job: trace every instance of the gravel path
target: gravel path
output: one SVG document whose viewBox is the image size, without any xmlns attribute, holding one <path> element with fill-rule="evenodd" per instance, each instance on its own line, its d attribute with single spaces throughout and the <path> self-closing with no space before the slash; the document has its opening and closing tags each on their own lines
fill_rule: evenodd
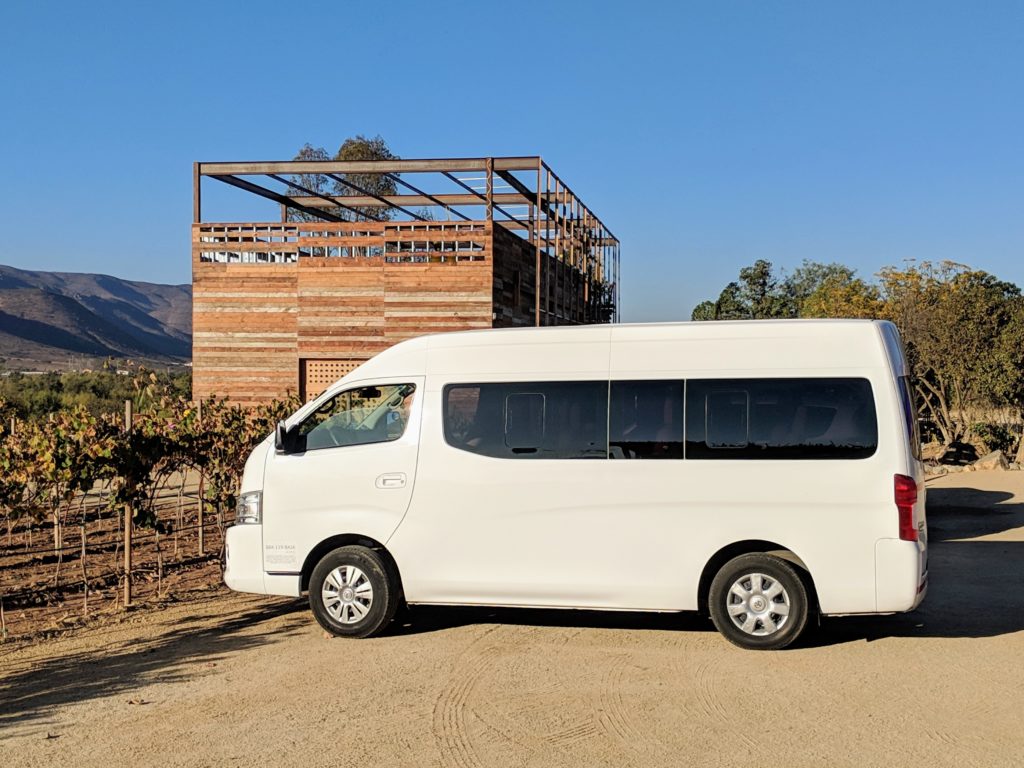
<svg viewBox="0 0 1024 768">
<path fill-rule="evenodd" d="M 302 602 L 219 592 L 149 613 L 139 613 L 26 648 L 0 651 L 0 764 L 7 766 L 362 766 L 751 766 L 1024 766 L 1024 575 L 1024 472 L 958 474 L 929 482 L 932 589 L 922 611 L 906 616 L 827 620 L 800 648 L 776 653 L 747 653 L 732 647 L 696 616 L 462 609 L 416 609 L 386 637 L 365 641 L 330 640 L 316 627 Z"/>
</svg>

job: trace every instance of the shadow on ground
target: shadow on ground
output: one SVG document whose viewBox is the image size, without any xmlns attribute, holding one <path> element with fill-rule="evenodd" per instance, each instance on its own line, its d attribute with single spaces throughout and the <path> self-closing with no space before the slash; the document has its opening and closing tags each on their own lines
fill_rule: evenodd
<svg viewBox="0 0 1024 768">
<path fill-rule="evenodd" d="M 889 616 L 835 618 L 823 620 L 820 630 L 807 639 L 809 644 L 825 645 L 858 640 L 874 640 L 890 637 L 963 638 L 990 637 L 1024 631 L 1024 590 L 1018 588 L 1024 568 L 1024 540 L 976 540 L 1024 527 L 1024 503 L 1008 503 L 1014 494 L 968 488 L 929 488 L 927 493 L 929 541 L 929 591 L 921 607 L 913 613 Z"/>
<path fill-rule="evenodd" d="M 234 614 L 215 626 L 197 626 L 200 622 L 209 623 L 209 616 L 194 620 L 185 618 L 179 626 L 138 645 L 96 650 L 45 659 L 28 669 L 0 677 L 0 734 L 6 727 L 34 721 L 45 721 L 53 710 L 63 706 L 100 697 L 123 693 L 154 683 L 185 681 L 203 672 L 201 665 L 217 661 L 227 654 L 240 650 L 283 640 L 306 626 L 306 617 L 300 614 L 283 624 L 277 622 L 272 628 L 261 626 L 273 619 L 303 610 L 304 605 L 296 600 Z"/>
<path fill-rule="evenodd" d="M 693 612 L 677 613 L 643 613 L 612 611 L 514 608 L 414 606 L 404 610 L 387 634 L 394 636 L 414 635 L 480 624 L 493 624 L 563 628 L 621 629 L 632 631 L 698 631 L 715 630 L 709 619 Z"/>
<path fill-rule="evenodd" d="M 958 539 L 977 538 L 1024 526 L 1024 502 L 1006 503 L 1015 497 L 1009 492 L 959 488 L 929 488 L 927 492 L 929 539 L 930 543 Z"/>
</svg>

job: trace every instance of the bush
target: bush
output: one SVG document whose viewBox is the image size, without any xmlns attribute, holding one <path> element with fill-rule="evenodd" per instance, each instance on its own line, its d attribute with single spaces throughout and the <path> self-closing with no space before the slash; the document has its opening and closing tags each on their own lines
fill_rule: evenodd
<svg viewBox="0 0 1024 768">
<path fill-rule="evenodd" d="M 975 439 L 973 441 L 982 452 L 988 452 L 999 450 L 1010 456 L 1017 443 L 1018 435 L 1014 434 L 1006 425 L 984 422 L 971 424 L 971 433 Z"/>
</svg>

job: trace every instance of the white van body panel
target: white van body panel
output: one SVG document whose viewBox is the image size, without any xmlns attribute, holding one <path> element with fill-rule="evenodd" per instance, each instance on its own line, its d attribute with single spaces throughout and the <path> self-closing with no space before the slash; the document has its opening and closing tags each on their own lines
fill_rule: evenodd
<svg viewBox="0 0 1024 768">
<path fill-rule="evenodd" d="M 747 541 L 789 551 L 810 573 L 821 612 L 831 615 L 912 610 L 923 596 L 926 550 L 922 467 L 915 458 L 900 402 L 897 377 L 907 373 L 895 329 L 877 321 L 759 321 L 544 328 L 457 332 L 405 341 L 362 365 L 288 420 L 292 427 L 333 394 L 358 386 L 410 382 L 418 385 L 404 436 L 393 442 L 283 455 L 266 446 L 265 477 L 247 467 L 245 487 L 263 484 L 263 525 L 237 526 L 229 531 L 229 571 L 240 590 L 256 585 L 256 575 L 232 564 L 235 554 L 252 560 L 252 529 L 262 529 L 260 571 L 296 592 L 303 567 L 318 544 L 338 535 L 361 536 L 383 544 L 397 565 L 407 602 L 652 610 L 691 610 L 699 607 L 705 566 L 723 549 Z M 600 381 L 831 377 L 867 379 L 873 392 L 878 428 L 878 447 L 870 457 L 853 460 L 717 460 L 511 459 L 485 456 L 448 445 L 444 438 L 443 395 L 446 385 L 491 382 Z M 916 510 L 922 541 L 900 541 L 893 492 L 893 474 L 913 476 L 921 489 Z M 392 470 L 406 472 L 410 481 L 401 494 L 375 488 L 373 479 Z"/>
<path fill-rule="evenodd" d="M 419 445 L 419 428 L 424 399 L 418 396 L 413 402 L 404 433 L 396 441 L 328 448 L 292 455 L 269 452 L 265 472 L 263 502 L 265 510 L 273 510 L 273 514 L 265 514 L 263 522 L 263 566 L 266 574 L 291 575 L 300 573 L 310 552 L 331 535 L 352 533 L 382 544 L 389 539 L 407 511 L 415 483 Z M 422 389 L 423 376 L 388 377 L 378 376 L 369 381 L 349 380 L 348 385 L 354 386 L 411 383 Z M 394 484 L 382 482 L 385 477 L 396 479 Z"/>
</svg>

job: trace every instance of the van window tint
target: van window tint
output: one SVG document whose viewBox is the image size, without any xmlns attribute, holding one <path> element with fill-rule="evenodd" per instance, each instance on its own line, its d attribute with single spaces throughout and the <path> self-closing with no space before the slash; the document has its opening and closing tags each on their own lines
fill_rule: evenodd
<svg viewBox="0 0 1024 768">
<path fill-rule="evenodd" d="M 544 444 L 546 397 L 541 393 L 513 393 L 507 395 L 505 403 L 505 445 L 514 450 L 530 450 Z"/>
<path fill-rule="evenodd" d="M 469 384 L 449 385 L 444 392 L 444 434 L 447 443 L 462 450 L 496 458 L 554 459 L 607 458 L 608 382 L 542 382 Z"/>
<path fill-rule="evenodd" d="M 683 459 L 683 426 L 684 386 L 682 381 L 613 381 L 610 390 L 610 402 L 609 457 L 615 459 Z"/>
<path fill-rule="evenodd" d="M 709 447 L 718 448 L 740 448 L 747 445 L 749 436 L 748 418 L 749 414 L 749 393 L 744 390 L 726 390 L 722 391 L 709 392 L 706 399 L 706 442 Z"/>
<path fill-rule="evenodd" d="M 766 379 L 688 380 L 686 387 L 686 459 L 853 459 L 870 457 L 877 448 L 877 421 L 870 383 L 864 379 Z"/>
<path fill-rule="evenodd" d="M 363 387 L 342 392 L 328 400 L 302 422 L 297 429 L 296 438 L 299 442 L 297 450 L 311 450 L 392 441 L 398 439 L 404 432 L 415 387 L 412 383 L 374 387 Z"/>
</svg>

